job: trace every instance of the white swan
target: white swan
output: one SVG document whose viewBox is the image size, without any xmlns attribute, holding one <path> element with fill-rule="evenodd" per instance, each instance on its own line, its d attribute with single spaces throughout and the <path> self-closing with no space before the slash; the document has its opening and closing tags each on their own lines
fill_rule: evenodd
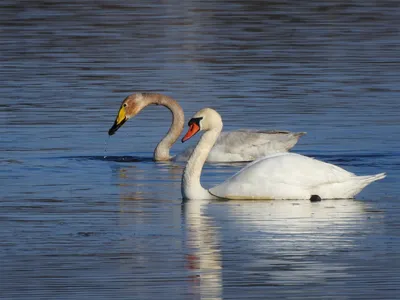
<svg viewBox="0 0 400 300">
<path fill-rule="evenodd" d="M 183 173 L 181 186 L 183 199 L 213 199 L 217 198 L 232 199 L 310 199 L 312 195 L 317 195 L 322 198 L 329 199 L 352 198 L 371 182 L 384 178 L 384 173 L 368 176 L 358 176 L 339 167 L 301 155 L 292 153 L 283 153 L 275 154 L 262 158 L 251 163 L 223 183 L 207 190 L 202 187 L 200 181 L 201 171 L 208 154 L 221 132 L 223 125 L 220 115 L 214 109 L 206 108 L 196 113 L 189 123 L 190 128 L 182 140 L 184 142 L 201 130 L 205 131 L 188 161 Z"/>
<path fill-rule="evenodd" d="M 251 161 L 272 153 L 285 152 L 292 148 L 296 144 L 298 140 L 305 132 L 294 133 L 287 131 L 266 131 L 244 130 L 237 130 L 239 131 L 223 132 L 208 155 L 207 161 L 212 162 L 228 162 Z M 167 134 L 159 143 L 154 151 L 153 157 L 155 161 L 164 161 L 172 159 L 176 161 L 186 161 L 195 147 L 190 147 L 180 154 L 174 157 L 170 157 L 170 149 L 177 140 L 183 130 L 184 124 L 184 114 L 180 105 L 173 99 L 165 95 L 153 93 L 135 93 L 123 100 L 116 119 L 109 131 L 109 135 L 113 135 L 127 120 L 137 115 L 142 109 L 151 104 L 160 105 L 167 107 L 172 112 L 173 120 L 170 128 Z"/>
</svg>

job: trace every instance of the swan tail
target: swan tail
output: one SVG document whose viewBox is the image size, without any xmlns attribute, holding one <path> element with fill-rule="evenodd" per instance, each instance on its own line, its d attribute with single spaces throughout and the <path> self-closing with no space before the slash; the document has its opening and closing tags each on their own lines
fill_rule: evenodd
<svg viewBox="0 0 400 300">
<path fill-rule="evenodd" d="M 325 185 L 320 186 L 320 187 L 312 192 L 317 195 L 321 196 L 321 198 L 334 199 L 349 198 L 353 198 L 363 190 L 366 186 L 375 181 L 382 179 L 386 177 L 386 173 L 379 173 L 381 174 L 362 176 L 354 176 L 348 180 L 338 183 L 332 183 Z"/>
<path fill-rule="evenodd" d="M 285 151 L 288 151 L 295 146 L 300 138 L 301 137 L 307 133 L 305 132 L 292 132 L 294 133 L 289 133 L 288 138 L 285 144 Z"/>
<path fill-rule="evenodd" d="M 361 190 L 371 183 L 375 181 L 380 180 L 386 177 L 386 174 L 384 173 L 379 173 L 379 174 L 363 176 L 359 176 L 357 179 L 358 183 L 358 185 L 354 190 L 352 193 L 353 193 L 353 197 L 354 196 L 360 192 L 361 192 Z"/>
<path fill-rule="evenodd" d="M 364 176 L 360 176 L 359 178 L 364 184 L 365 182 L 365 186 L 375 181 L 380 180 L 386 177 L 386 173 L 379 173 L 379 174 Z"/>
<path fill-rule="evenodd" d="M 302 137 L 302 136 L 307 134 L 307 132 L 295 132 L 293 135 L 298 138 Z"/>
</svg>

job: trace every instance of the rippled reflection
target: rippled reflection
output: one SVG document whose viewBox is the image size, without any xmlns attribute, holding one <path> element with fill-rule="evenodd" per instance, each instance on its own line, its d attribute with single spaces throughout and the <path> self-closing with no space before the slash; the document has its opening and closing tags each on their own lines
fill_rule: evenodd
<svg viewBox="0 0 400 300">
<path fill-rule="evenodd" d="M 365 231 L 365 222 L 367 217 L 365 213 L 365 205 L 359 201 L 351 200 L 329 200 L 318 203 L 312 203 L 308 201 L 275 201 L 225 202 L 221 204 L 222 208 L 234 222 L 231 229 L 241 240 L 241 254 L 254 253 L 254 257 L 248 257 L 247 268 L 254 271 L 263 269 L 268 272 L 268 284 L 303 284 L 322 281 L 334 273 L 336 277 L 344 278 L 350 276 L 347 272 L 348 265 L 345 260 L 331 260 L 330 256 L 337 257 L 337 253 L 344 252 L 350 252 L 357 247 L 358 240 Z"/>
<path fill-rule="evenodd" d="M 354 281 L 352 256 L 358 257 L 364 250 L 361 246 L 367 233 L 378 228 L 371 228 L 367 223 L 370 217 L 366 205 L 361 202 L 350 200 L 328 200 L 317 204 L 306 201 L 234 201 L 205 203 L 201 201 L 189 201 L 183 204 L 187 242 L 189 253 L 187 257 L 192 276 L 193 289 L 204 299 L 220 299 L 222 294 L 234 294 L 237 289 L 252 291 L 254 286 L 263 289 L 273 286 L 298 286 L 312 284 L 320 285 L 328 283 L 334 286 L 343 286 L 347 280 Z M 379 213 L 374 218 L 380 219 Z"/>
<path fill-rule="evenodd" d="M 129 164 L 121 165 L 117 164 L 111 166 L 114 181 L 118 187 L 118 193 L 121 201 L 132 200 L 157 199 L 163 200 L 170 199 L 174 199 L 180 190 L 180 181 L 184 165 L 166 162 L 155 163 L 151 161 L 145 164 Z"/>
<path fill-rule="evenodd" d="M 220 233 L 211 217 L 206 215 L 207 206 L 207 202 L 199 201 L 187 201 L 182 206 L 185 219 L 185 223 L 186 241 L 188 250 L 187 259 L 188 267 L 191 273 L 193 292 L 199 295 L 201 299 L 222 299 L 222 266 L 220 248 Z"/>
</svg>

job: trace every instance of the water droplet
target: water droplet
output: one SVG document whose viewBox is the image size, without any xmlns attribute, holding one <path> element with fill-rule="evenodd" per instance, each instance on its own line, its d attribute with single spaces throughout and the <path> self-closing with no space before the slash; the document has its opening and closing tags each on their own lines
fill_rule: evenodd
<svg viewBox="0 0 400 300">
<path fill-rule="evenodd" d="M 106 139 L 105 141 L 104 156 L 103 158 L 107 158 L 107 151 L 108 141 L 109 140 L 110 136 L 109 137 L 108 135 L 108 140 Z"/>
</svg>

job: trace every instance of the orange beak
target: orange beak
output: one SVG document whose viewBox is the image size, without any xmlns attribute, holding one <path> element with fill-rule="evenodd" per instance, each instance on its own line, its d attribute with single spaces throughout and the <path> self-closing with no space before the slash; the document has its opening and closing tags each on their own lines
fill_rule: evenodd
<svg viewBox="0 0 400 300">
<path fill-rule="evenodd" d="M 182 142 L 184 142 L 191 138 L 193 136 L 198 132 L 199 132 L 200 128 L 196 123 L 192 123 L 189 128 L 188 132 L 186 134 L 182 139 Z"/>
</svg>

